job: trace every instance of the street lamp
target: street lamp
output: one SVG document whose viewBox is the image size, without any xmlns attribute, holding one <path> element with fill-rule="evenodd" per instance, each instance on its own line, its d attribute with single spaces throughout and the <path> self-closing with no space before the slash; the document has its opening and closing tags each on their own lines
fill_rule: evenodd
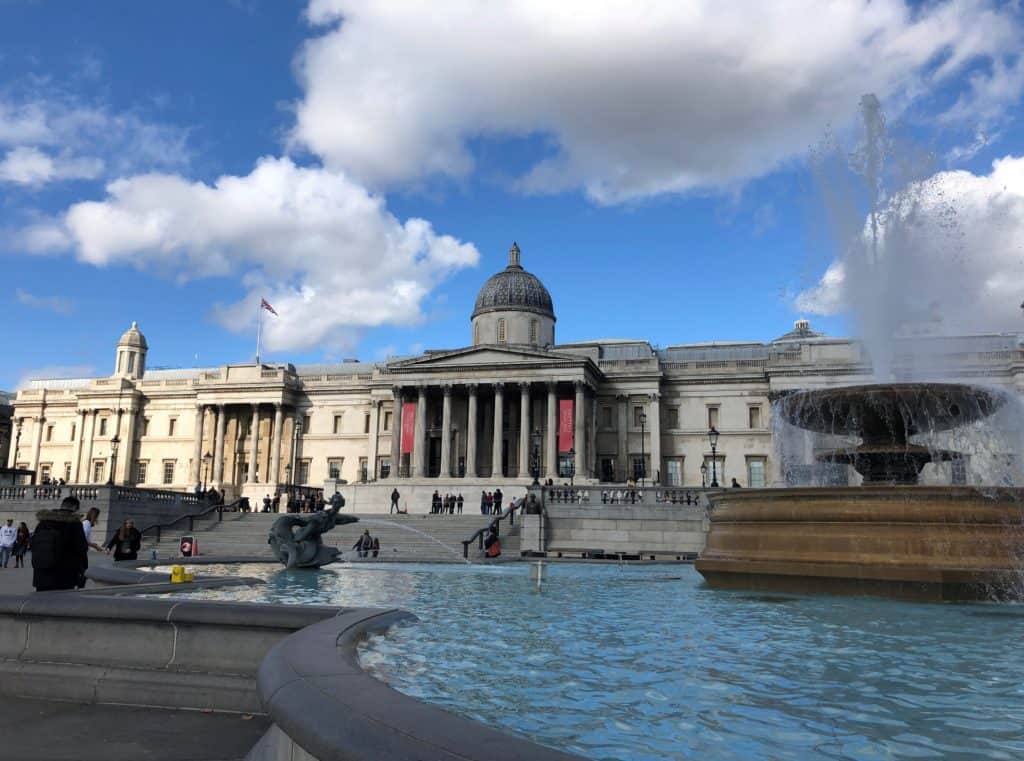
<svg viewBox="0 0 1024 761">
<path fill-rule="evenodd" d="M 203 465 L 203 482 L 202 491 L 205 493 L 207 489 L 207 481 L 210 474 L 210 468 L 213 458 L 213 457 L 208 450 L 202 457 Z"/>
<path fill-rule="evenodd" d="M 646 472 L 645 443 L 645 428 L 647 416 L 645 412 L 641 410 L 639 417 L 641 429 L 641 452 L 640 475 L 640 483 L 641 489 L 644 485 L 644 480 Z"/>
<path fill-rule="evenodd" d="M 713 425 L 708 432 L 708 437 L 712 452 L 712 478 L 710 486 L 716 489 L 719 485 L 717 479 L 717 472 L 716 451 L 719 435 L 719 433 Z"/>
<path fill-rule="evenodd" d="M 542 438 L 540 431 L 535 429 L 531 436 L 532 449 L 530 466 L 533 479 L 532 486 L 539 486 L 540 464 L 540 449 Z"/>
<path fill-rule="evenodd" d="M 111 459 L 110 476 L 108 480 L 108 485 L 113 485 L 115 481 L 115 473 L 118 449 L 120 441 L 119 437 L 116 433 L 110 442 L 111 452 Z"/>
<path fill-rule="evenodd" d="M 702 488 L 707 487 L 707 467 L 706 463 L 701 463 L 699 470 L 700 470 L 702 482 Z"/>
<path fill-rule="evenodd" d="M 573 447 L 568 451 L 569 461 L 568 466 L 570 481 L 570 488 L 574 489 L 575 461 L 575 451 Z"/>
</svg>

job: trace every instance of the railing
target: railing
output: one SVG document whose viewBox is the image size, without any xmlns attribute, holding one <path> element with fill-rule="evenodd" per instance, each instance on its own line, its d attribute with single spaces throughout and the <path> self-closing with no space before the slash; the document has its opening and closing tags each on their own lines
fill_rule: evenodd
<svg viewBox="0 0 1024 761">
<path fill-rule="evenodd" d="M 544 504 L 560 504 L 593 507 L 604 505 L 667 505 L 700 506 L 706 504 L 701 495 L 707 489 L 692 487 L 632 487 L 620 488 L 549 486 L 543 488 Z"/>
<path fill-rule="evenodd" d="M 238 509 L 241 499 L 230 503 L 211 505 L 206 509 L 199 512 L 185 515 L 164 523 L 153 524 L 140 530 L 140 534 L 144 538 L 148 535 L 154 535 L 157 543 L 161 542 L 163 530 L 171 528 L 183 522 L 187 522 L 189 532 L 194 531 L 196 520 L 209 517 L 216 512 L 216 522 L 222 522 L 224 510 L 230 511 Z"/>
<path fill-rule="evenodd" d="M 508 518 L 510 527 L 514 526 L 515 520 L 515 511 L 523 507 L 526 498 L 519 498 L 518 500 L 514 500 L 511 504 L 504 512 L 499 515 L 494 517 L 485 527 L 479 529 L 466 539 L 461 541 L 463 548 L 463 555 L 466 560 L 469 556 L 469 545 L 476 541 L 478 542 L 478 548 L 482 550 L 484 547 L 484 537 L 493 531 L 497 538 L 500 534 L 500 524 L 503 519 Z"/>
</svg>

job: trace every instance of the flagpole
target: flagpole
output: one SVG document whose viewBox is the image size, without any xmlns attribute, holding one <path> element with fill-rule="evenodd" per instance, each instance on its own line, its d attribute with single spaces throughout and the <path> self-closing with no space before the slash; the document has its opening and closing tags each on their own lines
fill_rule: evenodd
<svg viewBox="0 0 1024 761">
<path fill-rule="evenodd" d="M 259 302 L 257 310 L 258 326 L 257 333 L 256 356 L 256 364 L 259 365 L 260 361 L 261 336 L 262 316 L 262 302 Z"/>
</svg>

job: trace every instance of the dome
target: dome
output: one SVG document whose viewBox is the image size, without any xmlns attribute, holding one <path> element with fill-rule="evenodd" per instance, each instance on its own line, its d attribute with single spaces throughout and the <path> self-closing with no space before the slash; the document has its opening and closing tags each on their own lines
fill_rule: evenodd
<svg viewBox="0 0 1024 761">
<path fill-rule="evenodd" d="M 551 296 L 539 278 L 523 269 L 519 262 L 520 252 L 519 247 L 514 243 L 509 252 L 509 263 L 506 269 L 494 275 L 485 282 L 477 297 L 471 319 L 485 313 L 500 311 L 521 311 L 532 312 L 555 319 Z"/>
<path fill-rule="evenodd" d="M 137 329 L 137 323 L 133 321 L 130 328 L 122 335 L 118 342 L 118 347 L 125 346 L 140 348 L 144 350 L 148 349 L 148 345 L 144 335 Z"/>
</svg>

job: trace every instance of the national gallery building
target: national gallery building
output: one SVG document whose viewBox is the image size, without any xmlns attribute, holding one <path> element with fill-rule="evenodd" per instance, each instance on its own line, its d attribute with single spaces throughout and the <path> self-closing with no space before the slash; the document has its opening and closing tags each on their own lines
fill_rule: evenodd
<svg viewBox="0 0 1024 761">
<path fill-rule="evenodd" d="M 421 484 L 432 478 L 440 489 L 528 483 L 534 466 L 542 478 L 589 483 L 635 480 L 670 486 L 702 486 L 715 473 L 721 485 L 767 486 L 785 479 L 773 454 L 771 400 L 787 390 L 870 381 L 870 368 L 858 342 L 816 333 L 805 320 L 771 343 L 715 342 L 654 347 L 646 341 L 614 339 L 557 344 L 555 303 L 544 284 L 521 265 L 519 247 L 512 245 L 507 267 L 484 282 L 472 310 L 470 346 L 373 363 L 354 361 L 323 365 L 245 364 L 191 369 L 147 370 L 149 344 L 135 324 L 118 339 L 108 377 L 32 381 L 12 399 L 14 423 L 8 465 L 35 470 L 39 480 L 64 478 L 68 483 L 114 483 L 183 490 L 210 483 L 230 495 L 257 497 L 288 484 L 322 486 L 327 480 Z M 1016 334 L 914 339 L 931 345 L 960 381 L 1024 389 L 1024 357 Z M 712 428 L 720 433 L 713 453 L 707 432 Z"/>
</svg>

